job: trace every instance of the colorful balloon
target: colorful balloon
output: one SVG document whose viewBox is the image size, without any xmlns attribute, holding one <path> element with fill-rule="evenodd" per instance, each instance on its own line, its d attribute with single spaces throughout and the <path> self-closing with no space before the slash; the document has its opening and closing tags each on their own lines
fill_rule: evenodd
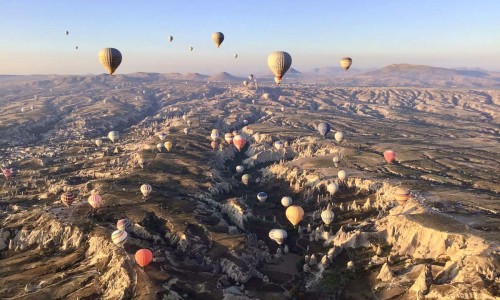
<svg viewBox="0 0 500 300">
<path fill-rule="evenodd" d="M 117 223 L 116 225 L 118 230 L 122 230 L 125 231 L 130 229 L 132 225 L 131 221 L 127 219 L 120 219 Z"/>
<path fill-rule="evenodd" d="M 98 55 L 99 60 L 106 70 L 110 75 L 114 75 L 113 74 L 121 63 L 122 61 L 122 56 L 119 50 L 118 50 L 114 48 L 105 48 L 101 49 Z"/>
<path fill-rule="evenodd" d="M 148 265 L 153 259 L 153 253 L 148 249 L 139 249 L 135 254 L 135 259 L 138 265 L 139 265 L 142 267 L 144 267 Z"/>
<path fill-rule="evenodd" d="M 385 150 L 383 156 L 384 154 L 384 159 L 385 159 L 387 163 L 392 163 L 396 157 L 396 152 L 392 150 Z"/>
<path fill-rule="evenodd" d="M 341 59 L 340 64 L 342 68 L 346 71 L 349 69 L 352 64 L 352 59 L 349 57 L 345 57 Z"/>
<path fill-rule="evenodd" d="M 271 53 L 268 57 L 268 65 L 271 70 L 274 74 L 278 84 L 280 83 L 282 78 L 291 66 L 292 62 L 292 57 L 287 52 L 281 51 L 276 51 Z"/>
<path fill-rule="evenodd" d="M 303 211 L 302 207 L 296 205 L 292 205 L 287 208 L 285 213 L 287 218 L 293 226 L 295 226 L 300 223 L 300 222 L 303 218 L 304 214 L 304 209 Z"/>
<path fill-rule="evenodd" d="M 236 172 L 238 173 L 242 173 L 244 170 L 245 169 L 244 166 L 240 165 L 239 165 L 237 166 L 236 167 Z"/>
<path fill-rule="evenodd" d="M 399 205 L 404 205 L 410 198 L 410 191 L 407 189 L 400 187 L 396 189 L 395 194 L 395 198 Z"/>
<path fill-rule="evenodd" d="M 112 233 L 111 238 L 114 244 L 115 244 L 120 247 L 121 247 L 124 245 L 128 235 L 126 231 L 122 230 L 117 230 Z"/>
<path fill-rule="evenodd" d="M 281 201 L 282 206 L 287 207 L 291 205 L 292 203 L 292 198 L 287 196 L 286 196 L 282 198 Z"/>
<path fill-rule="evenodd" d="M 242 183 L 247 186 L 248 186 L 252 178 L 251 175 L 247 174 L 244 174 L 242 177 Z"/>
<path fill-rule="evenodd" d="M 233 143 L 238 150 L 241 151 L 245 145 L 247 141 L 244 137 L 240 135 L 236 135 L 233 139 Z"/>
<path fill-rule="evenodd" d="M 211 133 L 211 136 L 210 136 L 213 141 L 216 141 L 220 136 L 219 131 L 217 129 L 213 129 Z"/>
<path fill-rule="evenodd" d="M 71 192 L 63 192 L 65 193 L 61 194 L 61 199 L 62 203 L 68 207 L 74 202 L 75 197 L 73 193 Z"/>
<path fill-rule="evenodd" d="M 339 143 L 341 143 L 343 141 L 344 137 L 344 133 L 340 131 L 338 132 L 336 132 L 334 136 L 336 141 Z"/>
<path fill-rule="evenodd" d="M 321 214 L 321 218 L 326 225 L 332 224 L 331 223 L 334 219 L 335 213 L 330 210 L 323 210 Z"/>
<path fill-rule="evenodd" d="M 266 201 L 268 197 L 267 193 L 263 192 L 259 192 L 257 195 L 257 198 L 259 202 L 264 202 Z"/>
<path fill-rule="evenodd" d="M 12 170 L 7 168 L 6 168 L 2 170 L 3 174 L 5 177 L 8 182 L 12 176 Z"/>
<path fill-rule="evenodd" d="M 224 137 L 225 141 L 229 144 L 231 144 L 233 141 L 234 135 L 231 133 L 226 133 Z"/>
<path fill-rule="evenodd" d="M 322 135 L 324 137 L 329 133 L 331 129 L 330 124 L 323 122 L 318 124 L 317 129 L 321 136 Z"/>
<path fill-rule="evenodd" d="M 212 141 L 211 144 L 211 146 L 213 150 L 217 150 L 219 146 L 219 145 L 218 141 Z"/>
<path fill-rule="evenodd" d="M 113 142 L 117 141 L 119 138 L 119 132 L 117 131 L 110 131 L 108 134 L 108 138 Z"/>
<path fill-rule="evenodd" d="M 173 145 L 174 144 L 170 141 L 166 141 L 164 144 L 164 145 L 168 152 L 169 151 L 172 149 Z"/>
<path fill-rule="evenodd" d="M 144 197 L 146 197 L 150 195 L 152 191 L 152 189 L 151 185 L 147 184 L 143 184 L 142 186 L 141 184 L 140 190 Z"/>
<path fill-rule="evenodd" d="M 101 208 L 103 201 L 101 196 L 97 194 L 92 194 L 92 195 L 88 197 L 88 202 L 91 206 L 92 208 L 97 209 Z"/>
</svg>

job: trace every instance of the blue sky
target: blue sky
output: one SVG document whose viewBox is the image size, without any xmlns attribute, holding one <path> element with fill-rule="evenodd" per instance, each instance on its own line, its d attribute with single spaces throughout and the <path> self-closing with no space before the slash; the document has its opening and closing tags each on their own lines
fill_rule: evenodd
<svg viewBox="0 0 500 300">
<path fill-rule="evenodd" d="M 344 56 L 353 57 L 353 68 L 373 68 L 395 63 L 422 64 L 445 67 L 477 67 L 500 71 L 500 0 L 421 0 L 417 1 L 393 0 L 366 0 L 282 1 L 260 0 L 247 1 L 231 0 L 150 1 L 38 0 L 0 0 L 0 74 L 80 74 L 104 72 L 97 59 L 97 52 L 104 47 L 115 47 L 123 53 L 123 61 L 117 73 L 144 72 L 189 72 L 212 73 L 226 71 L 236 74 L 256 73 L 267 70 L 267 55 L 274 50 L 285 50 L 293 56 L 293 67 L 306 72 L 315 67 L 338 66 L 339 59 Z M 222 31 L 226 38 L 219 50 L 210 40 L 213 31 Z M 167 35 L 174 35 L 174 43 L 168 43 Z M 195 47 L 193 52 L 187 51 L 190 46 Z M 238 53 L 238 60 L 233 58 L 234 53 Z M 67 29 L 71 35 L 64 35 Z"/>
</svg>

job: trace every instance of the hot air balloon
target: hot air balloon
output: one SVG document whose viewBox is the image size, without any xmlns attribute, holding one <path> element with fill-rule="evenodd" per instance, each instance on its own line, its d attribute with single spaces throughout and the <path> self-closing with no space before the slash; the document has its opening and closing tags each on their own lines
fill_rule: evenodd
<svg viewBox="0 0 500 300">
<path fill-rule="evenodd" d="M 285 111 L 285 107 L 283 106 L 282 105 L 280 109 L 283 113 Z"/>
<path fill-rule="evenodd" d="M 71 192 L 66 192 L 62 194 L 61 195 L 61 199 L 62 203 L 68 207 L 72 204 L 75 198 L 74 194 Z"/>
<path fill-rule="evenodd" d="M 240 152 L 246 144 L 246 138 L 240 135 L 236 135 L 233 139 L 233 143 Z"/>
<path fill-rule="evenodd" d="M 245 79 L 243 82 L 243 84 L 246 88 L 248 84 L 248 83 Z"/>
<path fill-rule="evenodd" d="M 194 48 L 192 46 L 188 49 L 191 51 L 193 51 Z"/>
<path fill-rule="evenodd" d="M 108 138 L 113 142 L 117 141 L 119 138 L 119 132 L 117 131 L 110 131 L 108 134 Z"/>
<path fill-rule="evenodd" d="M 186 121 L 188 117 L 185 113 L 182 117 L 183 120 Z"/>
<path fill-rule="evenodd" d="M 274 74 L 278 84 L 280 83 L 282 78 L 291 66 L 292 62 L 292 57 L 287 52 L 279 51 L 275 51 L 268 56 L 268 65 L 271 70 Z"/>
<path fill-rule="evenodd" d="M 69 31 L 66 31 L 65 34 L 68 35 L 69 35 Z"/>
<path fill-rule="evenodd" d="M 224 137 L 225 141 L 229 144 L 231 144 L 233 141 L 234 135 L 231 133 L 226 133 Z"/>
<path fill-rule="evenodd" d="M 173 40 L 173 36 L 169 36 L 168 40 L 169 38 L 169 42 L 172 42 Z"/>
<path fill-rule="evenodd" d="M 219 49 L 221 44 L 224 40 L 224 36 L 223 33 L 219 32 L 216 32 L 212 33 L 212 40 Z"/>
<path fill-rule="evenodd" d="M 100 139 L 96 139 L 95 142 L 96 146 L 99 147 L 102 145 L 103 141 Z"/>
<path fill-rule="evenodd" d="M 167 135 L 167 134 L 162 132 L 158 134 L 158 136 L 162 142 L 163 141 L 166 139 Z"/>
<path fill-rule="evenodd" d="M 12 173 L 11 169 L 6 168 L 2 170 L 3 174 L 5 177 L 7 181 L 9 181 L 12 175 Z"/>
<path fill-rule="evenodd" d="M 184 130 L 183 130 L 186 135 L 188 135 L 190 131 L 189 128 L 184 128 Z"/>
<path fill-rule="evenodd" d="M 266 201 L 268 197 L 267 193 L 263 192 L 259 192 L 257 195 L 257 198 L 259 202 L 264 202 Z"/>
<path fill-rule="evenodd" d="M 186 122 L 189 128 L 190 126 L 191 128 L 192 122 L 191 120 L 187 120 Z"/>
<path fill-rule="evenodd" d="M 217 129 L 213 129 L 211 133 L 211 136 L 210 136 L 213 141 L 216 141 L 220 136 L 219 131 Z"/>
<path fill-rule="evenodd" d="M 239 131 L 237 130 L 234 130 L 233 133 L 232 131 L 233 137 L 239 134 Z"/>
<path fill-rule="evenodd" d="M 142 170 L 143 169 L 144 169 L 145 164 L 146 162 L 145 160 L 141 155 L 138 159 L 138 163 Z"/>
<path fill-rule="evenodd" d="M 242 177 L 242 183 L 247 186 L 249 185 L 251 179 L 252 179 L 251 175 L 247 174 L 244 174 Z"/>
<path fill-rule="evenodd" d="M 331 223 L 334 219 L 335 213 L 330 210 L 323 210 L 321 214 L 321 218 L 326 225 L 332 224 Z"/>
<path fill-rule="evenodd" d="M 296 226 L 302 219 L 304 215 L 304 211 L 301 207 L 296 205 L 292 205 L 287 208 L 285 213 L 287 218 L 292 224 L 294 226 Z"/>
<path fill-rule="evenodd" d="M 327 185 L 327 190 L 332 196 L 339 190 L 339 186 L 334 182 L 331 183 Z"/>
<path fill-rule="evenodd" d="M 78 46 L 74 47 L 77 49 L 75 50 L 78 50 Z"/>
<path fill-rule="evenodd" d="M 158 143 L 156 146 L 159 152 L 162 152 L 163 147 L 163 143 Z"/>
<path fill-rule="evenodd" d="M 340 156 L 336 155 L 332 158 L 332 160 L 333 162 L 335 167 L 338 168 L 338 167 L 340 160 Z"/>
<path fill-rule="evenodd" d="M 410 197 L 410 191 L 404 188 L 400 187 L 395 191 L 395 198 L 399 205 L 403 205 L 408 201 Z"/>
<path fill-rule="evenodd" d="M 393 163 L 392 162 L 396 157 L 396 152 L 392 150 L 386 150 L 383 155 L 384 155 L 384 159 L 389 163 Z"/>
<path fill-rule="evenodd" d="M 352 64 L 352 59 L 348 57 L 344 57 L 343 59 L 342 57 L 340 64 L 342 68 L 346 71 L 349 69 Z"/>
<path fill-rule="evenodd" d="M 116 225 L 118 230 L 122 230 L 124 231 L 129 230 L 132 225 L 131 221 L 127 219 L 120 219 L 117 223 Z"/>
<path fill-rule="evenodd" d="M 339 170 L 338 172 L 338 176 L 339 180 L 343 181 L 347 179 L 348 175 L 346 171 L 342 170 Z"/>
<path fill-rule="evenodd" d="M 284 146 L 284 145 L 282 141 L 276 141 L 274 142 L 274 146 L 278 151 L 281 150 Z"/>
<path fill-rule="evenodd" d="M 292 198 L 287 196 L 283 197 L 281 200 L 281 204 L 285 207 L 287 207 L 291 205 L 292 203 Z"/>
<path fill-rule="evenodd" d="M 105 48 L 101 49 L 98 55 L 99 60 L 106 70 L 110 75 L 114 75 L 113 74 L 121 63 L 122 59 L 122 55 L 121 55 L 120 51 L 114 48 Z"/>
<path fill-rule="evenodd" d="M 217 150 L 219 146 L 219 145 L 218 141 L 212 141 L 211 144 L 211 146 L 213 150 Z"/>
<path fill-rule="evenodd" d="M 234 54 L 234 55 L 235 60 L 238 56 L 238 54 Z"/>
<path fill-rule="evenodd" d="M 322 122 L 318 124 L 317 129 L 321 136 L 322 135 L 324 137 L 329 133 L 331 129 L 330 124 Z"/>
<path fill-rule="evenodd" d="M 164 145 L 168 152 L 169 151 L 170 151 L 173 146 L 173 143 L 170 141 L 166 141 L 164 144 Z"/>
<path fill-rule="evenodd" d="M 120 247 L 121 247 L 124 245 L 128 235 L 126 231 L 122 230 L 117 230 L 112 233 L 111 238 L 114 244 L 115 244 Z"/>
<path fill-rule="evenodd" d="M 237 166 L 236 167 L 236 171 L 238 174 L 243 172 L 245 168 L 243 167 L 245 166 L 239 165 Z"/>
<path fill-rule="evenodd" d="M 101 196 L 97 194 L 92 194 L 92 195 L 88 197 L 88 201 L 92 208 L 95 209 L 99 209 L 102 205 L 102 203 L 103 201 Z"/>
<path fill-rule="evenodd" d="M 248 77 L 248 78 L 251 82 L 254 78 L 254 75 L 252 74 L 251 73 Z"/>
<path fill-rule="evenodd" d="M 151 185 L 147 184 L 143 184 L 142 186 L 141 184 L 140 190 L 144 197 L 145 197 L 149 196 L 152 191 L 152 189 Z"/>
<path fill-rule="evenodd" d="M 339 143 L 341 143 L 343 141 L 344 137 L 344 133 L 340 131 L 338 132 L 336 132 L 334 136 L 336 141 Z"/>
<path fill-rule="evenodd" d="M 281 229 L 271 229 L 269 233 L 269 237 L 280 245 L 282 245 L 287 237 L 287 233 L 285 230 Z"/>
<path fill-rule="evenodd" d="M 244 118 L 243 123 L 244 125 L 248 125 L 249 121 L 245 119 Z"/>
<path fill-rule="evenodd" d="M 135 254 L 135 259 L 137 263 L 138 264 L 142 267 L 144 267 L 148 265 L 153 259 L 153 253 L 148 249 L 139 249 Z"/>
</svg>

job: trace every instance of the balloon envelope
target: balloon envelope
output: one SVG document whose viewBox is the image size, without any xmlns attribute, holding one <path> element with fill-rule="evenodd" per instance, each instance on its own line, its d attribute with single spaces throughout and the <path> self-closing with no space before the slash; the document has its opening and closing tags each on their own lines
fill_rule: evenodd
<svg viewBox="0 0 500 300">
<path fill-rule="evenodd" d="M 281 204 L 285 207 L 287 207 L 291 205 L 292 203 L 292 198 L 287 196 L 283 197 L 281 200 Z"/>
<path fill-rule="evenodd" d="M 149 196 L 152 191 L 152 189 L 151 185 L 147 184 L 143 184 L 142 186 L 141 184 L 140 190 L 144 197 L 145 197 Z"/>
<path fill-rule="evenodd" d="M 336 141 L 339 143 L 343 141 L 344 137 L 344 133 L 340 131 L 338 132 L 336 132 L 334 136 Z"/>
<path fill-rule="evenodd" d="M 231 133 L 226 133 L 224 137 L 226 142 L 229 144 L 231 144 L 233 141 L 234 135 Z"/>
<path fill-rule="evenodd" d="M 108 138 L 113 142 L 117 141 L 119 138 L 119 132 L 117 131 L 112 131 L 108 133 Z"/>
<path fill-rule="evenodd" d="M 301 207 L 296 205 L 292 205 L 287 208 L 285 213 L 287 218 L 292 224 L 294 226 L 296 226 L 302 219 L 304 215 L 304 211 Z"/>
<path fill-rule="evenodd" d="M 112 233 L 111 238 L 114 244 L 115 244 L 118 246 L 123 246 L 126 240 L 128 235 L 126 231 L 122 230 L 117 230 Z"/>
<path fill-rule="evenodd" d="M 246 138 L 240 135 L 236 135 L 233 139 L 233 143 L 236 147 L 237 149 L 241 151 L 245 145 L 246 143 Z"/>
<path fill-rule="evenodd" d="M 119 50 L 118 50 L 114 48 L 104 48 L 99 51 L 98 57 L 100 62 L 104 67 L 108 73 L 112 75 L 116 70 L 121 63 L 122 61 L 122 56 Z"/>
<path fill-rule="evenodd" d="M 408 201 L 410 197 L 410 193 L 407 189 L 400 187 L 395 191 L 395 198 L 397 202 L 401 205 L 403 205 Z"/>
<path fill-rule="evenodd" d="M 125 230 L 129 229 L 132 225 L 131 221 L 127 219 L 120 219 L 117 223 L 116 225 L 118 230 Z"/>
<path fill-rule="evenodd" d="M 323 210 L 321 214 L 321 218 L 326 225 L 329 225 L 334 219 L 334 213 L 330 210 Z"/>
<path fill-rule="evenodd" d="M 221 44 L 224 40 L 224 36 L 222 32 L 215 32 L 213 33 L 212 34 L 212 40 L 219 49 Z"/>
<path fill-rule="evenodd" d="M 152 261 L 153 257 L 153 253 L 148 249 L 141 249 L 136 252 L 135 257 L 136 262 L 142 267 L 144 267 L 146 266 Z"/>
<path fill-rule="evenodd" d="M 71 192 L 66 192 L 61 195 L 61 199 L 62 203 L 68 207 L 73 203 L 74 199 L 75 198 L 73 193 Z"/>
<path fill-rule="evenodd" d="M 347 179 L 348 174 L 347 173 L 347 172 L 343 170 L 339 170 L 341 171 L 338 171 L 338 176 L 339 180 L 343 180 L 342 181 L 346 179 Z"/>
<path fill-rule="evenodd" d="M 245 169 L 244 166 L 240 165 L 239 165 L 237 166 L 236 167 L 236 172 L 238 173 L 242 173 L 244 170 Z"/>
<path fill-rule="evenodd" d="M 343 59 L 342 57 L 340 64 L 342 68 L 346 71 L 349 69 L 352 64 L 352 59 L 349 57 L 344 57 Z"/>
<path fill-rule="evenodd" d="M 329 133 L 331 129 L 330 124 L 322 122 L 318 124 L 317 129 L 321 136 L 322 135 L 324 137 Z"/>
<path fill-rule="evenodd" d="M 97 209 L 101 207 L 103 201 L 101 196 L 97 194 L 92 194 L 94 195 L 89 196 L 88 201 L 92 208 Z"/>
<path fill-rule="evenodd" d="M 259 202 L 264 202 L 266 201 L 268 197 L 267 193 L 263 192 L 259 192 L 257 195 L 257 198 Z"/>
<path fill-rule="evenodd" d="M 244 174 L 242 177 L 242 183 L 246 185 L 248 185 L 249 184 L 252 177 L 250 177 L 252 176 L 248 174 Z"/>
<path fill-rule="evenodd" d="M 271 53 L 268 57 L 268 65 L 271 70 L 275 76 L 279 83 L 284 75 L 288 70 L 291 66 L 292 62 L 292 58 L 289 53 L 282 51 L 276 51 Z"/>
<path fill-rule="evenodd" d="M 392 162 L 396 157 L 396 152 L 392 150 L 386 150 L 383 155 L 384 155 L 384 159 L 389 163 L 393 163 Z"/>
</svg>

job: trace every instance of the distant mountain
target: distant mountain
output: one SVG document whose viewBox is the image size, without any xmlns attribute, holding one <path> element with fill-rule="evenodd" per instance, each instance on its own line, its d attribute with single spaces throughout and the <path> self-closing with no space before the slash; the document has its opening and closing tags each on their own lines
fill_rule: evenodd
<svg viewBox="0 0 500 300">
<path fill-rule="evenodd" d="M 246 79 L 238 77 L 237 77 L 230 74 L 226 72 L 221 72 L 216 74 L 215 74 L 207 78 L 206 80 L 217 82 L 217 81 L 226 82 L 241 82 Z"/>
<path fill-rule="evenodd" d="M 473 70 L 460 70 L 435 67 L 423 65 L 401 64 L 393 64 L 380 69 L 359 74 L 353 75 L 347 83 L 349 85 L 384 86 L 403 86 L 426 87 L 448 87 L 471 88 L 480 88 L 484 87 L 491 88 L 496 88 L 500 87 L 500 77 L 495 73 L 485 71 Z"/>
<path fill-rule="evenodd" d="M 343 69 L 339 67 L 322 67 L 320 68 L 314 68 L 310 73 L 311 75 L 318 76 L 326 76 L 335 77 L 348 75 L 352 75 L 362 73 L 367 71 L 354 68 L 350 68 L 347 73 L 344 69 Z"/>
<path fill-rule="evenodd" d="M 188 73 L 186 74 L 182 74 L 179 78 L 179 79 L 184 80 L 203 81 L 207 80 L 208 76 L 206 75 L 201 74 L 197 73 Z"/>
</svg>

